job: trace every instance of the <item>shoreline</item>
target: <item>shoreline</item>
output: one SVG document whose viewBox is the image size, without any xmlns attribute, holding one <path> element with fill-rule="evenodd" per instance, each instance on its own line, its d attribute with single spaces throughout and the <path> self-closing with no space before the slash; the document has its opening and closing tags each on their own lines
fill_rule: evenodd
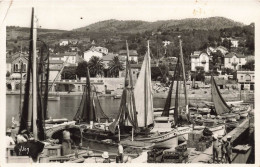
<svg viewBox="0 0 260 167">
<path fill-rule="evenodd" d="M 228 101 L 236 101 L 240 100 L 249 101 L 254 101 L 254 92 L 249 91 L 241 93 L 241 95 L 239 91 L 233 92 L 235 91 L 230 91 L 230 93 L 228 92 L 222 94 L 223 98 Z M 203 100 L 210 101 L 211 97 L 211 95 L 210 91 L 207 91 L 207 93 L 203 92 L 206 90 L 192 90 L 191 93 L 188 94 L 188 99 L 191 100 Z M 50 92 L 49 95 L 52 96 L 59 96 L 63 97 L 70 96 L 80 96 L 84 93 L 82 92 L 69 92 L 71 93 L 65 92 Z M 156 99 L 166 99 L 168 94 L 168 92 L 161 92 L 159 93 L 154 93 L 153 96 Z M 6 95 L 20 95 L 20 91 L 6 91 Z M 100 94 L 97 96 L 102 97 L 109 97 L 113 98 L 116 94 Z M 184 94 L 179 94 L 180 99 L 181 98 L 184 98 Z M 171 95 L 173 100 L 175 97 L 175 93 Z M 241 96 L 241 100 L 240 98 Z"/>
</svg>

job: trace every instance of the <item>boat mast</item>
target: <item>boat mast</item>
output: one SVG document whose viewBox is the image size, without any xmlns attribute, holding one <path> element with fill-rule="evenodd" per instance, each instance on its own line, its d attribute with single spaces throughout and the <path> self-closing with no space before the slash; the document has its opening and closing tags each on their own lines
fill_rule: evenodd
<svg viewBox="0 0 260 167">
<path fill-rule="evenodd" d="M 185 98 L 185 102 L 186 112 L 188 115 L 189 117 L 188 102 L 187 98 L 186 83 L 186 77 L 185 72 L 184 61 L 183 57 L 182 42 L 181 38 L 179 35 L 180 50 L 180 56 L 182 68 L 183 75 L 182 73 L 183 79 L 183 83 Z"/>
<path fill-rule="evenodd" d="M 177 83 L 176 86 L 175 102 L 174 118 L 175 126 L 176 128 L 178 123 L 179 106 L 178 102 L 179 98 L 178 93 L 179 95 L 179 80 L 180 70 L 177 70 L 176 73 L 176 78 L 175 78 Z M 180 65 L 179 67 L 179 60 L 176 67 L 176 69 L 179 69 Z"/>
<path fill-rule="evenodd" d="M 21 76 L 20 81 L 20 97 L 19 112 L 19 117 L 21 117 L 22 109 L 22 77 L 23 63 L 21 57 L 22 52 L 21 51 L 20 58 L 20 78 Z"/>
<path fill-rule="evenodd" d="M 147 96 L 148 92 L 148 88 L 146 87 L 147 83 L 147 74 L 148 76 L 147 71 L 147 67 L 145 69 L 144 87 L 145 90 L 143 91 L 145 92 L 144 95 L 144 102 L 145 106 L 144 104 L 145 117 L 144 115 L 145 121 L 145 127 L 147 127 L 147 122 L 148 108 L 148 101 L 147 97 L 148 98 Z M 148 41 L 147 52 L 148 56 L 150 55 L 149 46 L 149 39 Z M 145 65 L 147 66 L 147 64 Z"/>
<path fill-rule="evenodd" d="M 36 45 L 37 35 L 37 28 L 35 22 L 35 17 L 34 8 L 32 8 L 33 15 L 32 19 L 33 23 L 33 74 L 32 72 L 33 76 L 32 78 L 33 84 L 33 102 L 32 100 L 33 107 L 33 111 L 32 109 L 33 115 L 33 134 L 36 141 L 38 138 L 37 123 L 36 125 L 37 117 L 37 79 L 37 65 L 36 67 L 37 61 Z"/>
</svg>

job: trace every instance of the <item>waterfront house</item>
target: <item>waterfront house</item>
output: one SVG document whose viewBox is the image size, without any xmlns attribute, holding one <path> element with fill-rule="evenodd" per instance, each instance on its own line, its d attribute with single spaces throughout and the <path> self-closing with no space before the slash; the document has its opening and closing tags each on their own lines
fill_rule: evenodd
<svg viewBox="0 0 260 167">
<path fill-rule="evenodd" d="M 245 55 L 239 53 L 231 52 L 232 53 L 227 53 L 229 54 L 225 55 L 224 63 L 224 67 L 226 68 L 230 68 L 235 70 L 239 70 L 243 68 L 241 67 L 246 64 L 246 59 Z"/>
<path fill-rule="evenodd" d="M 59 42 L 60 47 L 61 46 L 65 46 L 69 44 L 69 40 L 65 39 L 61 39 Z"/>
<path fill-rule="evenodd" d="M 78 56 L 77 52 L 66 52 L 61 54 L 63 57 L 63 61 L 64 61 L 66 66 L 75 65 L 76 65 L 76 57 Z"/>
<path fill-rule="evenodd" d="M 11 73 L 20 73 L 20 71 L 21 69 L 23 73 L 26 73 L 27 72 L 28 62 L 28 55 L 20 54 L 22 55 L 18 57 L 14 57 L 12 60 L 11 65 Z"/>
<path fill-rule="evenodd" d="M 237 71 L 237 78 L 240 90 L 254 90 L 255 75 L 254 71 Z"/>
<path fill-rule="evenodd" d="M 22 69 L 22 76 L 24 77 L 26 75 L 28 64 L 28 55 L 22 54 L 21 53 L 19 57 L 15 57 L 12 59 L 11 66 L 11 72 L 10 79 L 19 80 L 20 80 L 21 76 L 20 73 Z"/>
<path fill-rule="evenodd" d="M 133 61 L 137 63 L 138 63 L 138 54 L 136 50 L 129 50 L 129 61 Z M 127 55 L 127 50 L 120 50 L 119 53 L 119 57 L 124 58 L 126 59 Z"/>
<path fill-rule="evenodd" d="M 206 52 L 198 51 L 193 51 L 195 52 L 191 54 L 191 71 L 196 71 L 196 67 L 203 67 L 205 72 L 208 72 L 209 70 L 209 56 Z"/>
<path fill-rule="evenodd" d="M 95 56 L 101 58 L 103 57 L 103 53 L 95 50 L 90 50 L 92 49 L 85 51 L 84 54 L 84 59 L 85 61 L 89 61 L 91 58 L 91 57 Z"/>
</svg>

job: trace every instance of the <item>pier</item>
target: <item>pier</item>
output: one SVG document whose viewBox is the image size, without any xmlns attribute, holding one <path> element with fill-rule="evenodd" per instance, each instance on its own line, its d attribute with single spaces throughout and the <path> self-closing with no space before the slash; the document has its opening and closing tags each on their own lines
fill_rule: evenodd
<svg viewBox="0 0 260 167">
<path fill-rule="evenodd" d="M 246 135 L 250 134 L 249 133 L 249 119 L 245 119 L 241 124 L 230 132 L 229 132 L 226 136 L 222 137 L 226 139 L 227 135 L 232 136 L 231 142 L 233 145 L 233 147 L 240 144 L 243 144 L 242 140 L 244 140 Z M 212 145 L 211 146 L 203 152 L 194 151 L 196 150 L 194 148 L 190 149 L 190 155 L 193 155 L 188 158 L 190 158 L 188 162 L 191 163 L 212 163 L 212 159 L 213 155 L 212 150 L 213 150 Z M 246 163 L 249 156 L 252 150 L 251 146 L 248 151 L 245 153 L 239 153 L 233 152 L 232 157 L 232 163 Z"/>
</svg>

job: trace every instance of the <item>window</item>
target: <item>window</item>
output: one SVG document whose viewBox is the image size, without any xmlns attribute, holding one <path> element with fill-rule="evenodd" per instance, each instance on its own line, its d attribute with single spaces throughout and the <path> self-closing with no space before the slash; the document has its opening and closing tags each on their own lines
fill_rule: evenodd
<svg viewBox="0 0 260 167">
<path fill-rule="evenodd" d="M 231 58 L 229 58 L 229 63 L 231 63 Z"/>
<path fill-rule="evenodd" d="M 18 72 L 18 64 L 15 64 L 15 70 L 13 71 Z"/>
<path fill-rule="evenodd" d="M 241 58 L 239 58 L 239 63 L 241 63 Z"/>
<path fill-rule="evenodd" d="M 243 80 L 243 76 L 241 74 L 240 80 L 241 78 L 241 82 Z"/>
<path fill-rule="evenodd" d="M 251 76 L 250 75 L 246 75 L 245 78 L 246 81 L 251 81 Z"/>
<path fill-rule="evenodd" d="M 26 72 L 26 64 L 23 64 L 22 71 L 25 72 Z"/>
</svg>

